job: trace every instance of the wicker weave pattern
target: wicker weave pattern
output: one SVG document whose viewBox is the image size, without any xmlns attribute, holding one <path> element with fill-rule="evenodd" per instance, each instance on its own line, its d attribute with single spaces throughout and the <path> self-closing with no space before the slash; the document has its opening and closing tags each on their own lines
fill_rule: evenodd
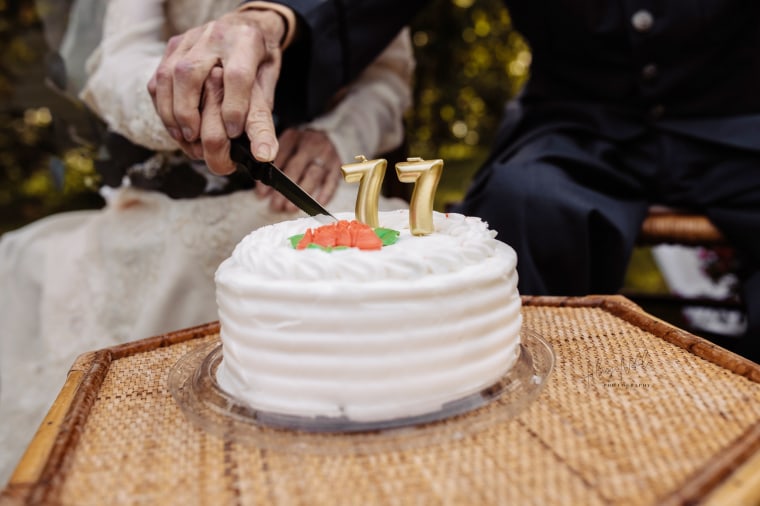
<svg viewBox="0 0 760 506">
<path fill-rule="evenodd" d="M 540 397 L 516 418 L 466 438 L 429 447 L 396 449 L 365 455 L 314 455 L 290 454 L 229 443 L 203 432 L 185 419 L 167 389 L 166 375 L 173 364 L 194 347 L 219 337 L 215 334 L 113 360 L 85 423 L 78 444 L 69 450 L 53 483 L 38 498 L 47 502 L 77 505 L 128 504 L 510 504 L 656 504 L 671 501 L 677 503 L 715 481 L 712 470 L 705 479 L 693 479 L 714 466 L 716 455 L 733 446 L 747 431 L 757 431 L 760 414 L 760 387 L 757 370 L 739 365 L 736 373 L 694 355 L 693 350 L 710 357 L 712 347 L 682 349 L 598 306 L 574 307 L 527 305 L 524 312 L 527 323 L 553 344 L 557 358 L 556 368 Z"/>
</svg>

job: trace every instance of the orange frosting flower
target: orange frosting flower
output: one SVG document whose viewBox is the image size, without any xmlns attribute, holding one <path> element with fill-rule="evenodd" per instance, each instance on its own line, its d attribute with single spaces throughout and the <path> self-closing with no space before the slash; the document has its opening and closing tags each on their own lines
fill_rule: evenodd
<svg viewBox="0 0 760 506">
<path fill-rule="evenodd" d="M 365 224 L 355 220 L 350 221 L 346 220 L 341 220 L 336 222 L 313 229 L 308 229 L 296 246 L 296 249 L 304 249 L 311 244 L 315 244 L 326 248 L 343 247 L 355 247 L 364 250 L 376 250 L 381 249 L 383 245 L 382 241 L 371 227 Z"/>
</svg>

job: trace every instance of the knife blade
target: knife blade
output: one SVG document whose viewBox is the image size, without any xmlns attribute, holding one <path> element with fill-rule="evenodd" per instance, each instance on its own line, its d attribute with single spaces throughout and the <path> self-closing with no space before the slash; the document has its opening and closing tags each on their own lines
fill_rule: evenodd
<svg viewBox="0 0 760 506">
<path fill-rule="evenodd" d="M 272 187 L 302 210 L 322 223 L 329 223 L 338 220 L 336 218 L 272 162 L 262 162 L 254 158 L 249 149 L 250 144 L 246 135 L 231 140 L 230 156 L 233 161 L 245 172 L 255 180 Z"/>
</svg>

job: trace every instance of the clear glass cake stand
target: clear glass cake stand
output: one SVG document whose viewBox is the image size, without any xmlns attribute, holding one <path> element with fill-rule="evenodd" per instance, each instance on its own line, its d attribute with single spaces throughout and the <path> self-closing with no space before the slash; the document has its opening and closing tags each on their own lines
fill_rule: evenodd
<svg viewBox="0 0 760 506">
<path fill-rule="evenodd" d="M 423 415 L 372 422 L 353 422 L 345 418 L 304 417 L 267 412 L 253 409 L 222 390 L 216 380 L 215 372 L 222 358 L 222 345 L 218 341 L 198 347 L 184 356 L 171 368 L 168 379 L 169 390 L 184 413 L 191 422 L 214 435 L 236 443 L 254 445 L 259 448 L 281 451 L 323 454 L 364 453 L 407 448 L 413 446 L 440 444 L 468 437 L 515 416 L 538 397 L 554 366 L 555 358 L 551 345 L 535 331 L 524 328 L 521 333 L 520 354 L 513 368 L 494 384 L 478 392 L 443 405 L 441 409 Z"/>
</svg>

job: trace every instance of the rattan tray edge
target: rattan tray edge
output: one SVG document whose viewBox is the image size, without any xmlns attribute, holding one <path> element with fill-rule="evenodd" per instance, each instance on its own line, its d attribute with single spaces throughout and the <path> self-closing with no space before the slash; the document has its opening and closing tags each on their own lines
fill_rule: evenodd
<svg viewBox="0 0 760 506">
<path fill-rule="evenodd" d="M 41 504 L 51 504 L 52 493 L 60 483 L 60 471 L 71 448 L 76 446 L 84 424 L 111 363 L 119 358 L 153 350 L 209 335 L 218 332 L 219 322 L 210 322 L 185 329 L 129 342 L 100 350 L 84 353 L 77 358 L 70 369 L 63 387 L 41 424 L 27 449 L 17 465 L 6 486 L 0 494 L 0 506 Z"/>
<path fill-rule="evenodd" d="M 731 504 L 757 504 L 760 500 L 757 494 L 760 493 L 760 458 L 757 454 L 760 449 L 760 420 L 730 446 L 726 448 L 708 465 L 690 477 L 682 488 L 662 500 L 662 505 L 696 504 L 707 500 L 709 496 L 714 496 L 715 504 L 726 504 L 722 490 L 731 490 Z M 523 296 L 523 303 L 527 305 L 566 307 L 598 307 L 666 341 L 682 348 L 699 357 L 756 383 L 760 383 L 760 365 L 720 347 L 698 336 L 691 334 L 647 313 L 632 301 L 621 295 L 594 295 L 583 297 Z"/>
</svg>

